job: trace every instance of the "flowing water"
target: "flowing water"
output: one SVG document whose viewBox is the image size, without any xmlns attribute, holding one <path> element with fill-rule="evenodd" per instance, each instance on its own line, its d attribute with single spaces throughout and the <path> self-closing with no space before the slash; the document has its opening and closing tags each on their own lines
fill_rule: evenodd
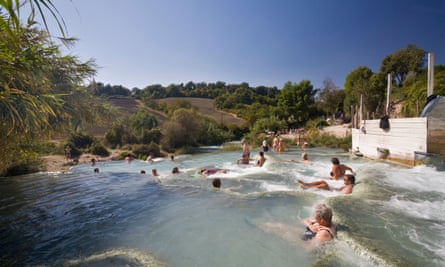
<svg viewBox="0 0 445 267">
<path fill-rule="evenodd" d="M 267 163 L 262 167 L 248 167 L 236 164 L 240 151 L 230 152 L 216 151 L 194 155 L 181 155 L 173 161 L 166 159 L 152 164 L 136 160 L 130 163 L 122 161 L 100 162 L 94 167 L 87 164 L 77 166 L 65 173 L 41 173 L 0 179 L 0 266 L 281 266 L 445 266 L 445 174 L 443 165 L 424 165 L 410 168 L 385 162 L 352 157 L 336 149 L 306 149 L 313 164 L 286 162 L 291 159 L 300 160 L 301 150 L 294 149 L 281 154 L 266 152 Z M 265 231 L 257 225 L 267 222 L 287 224 L 298 232 L 303 232 L 302 219 L 312 216 L 314 205 L 324 202 L 333 208 L 335 222 L 339 225 L 338 239 L 315 250 L 308 250 L 298 234 L 284 231 L 280 235 Z M 328 178 L 331 157 L 337 157 L 356 172 L 357 183 L 352 194 L 347 196 L 334 192 L 299 188 L 295 180 L 313 181 Z M 227 169 L 228 173 L 202 177 L 199 171 L 201 167 L 215 167 Z M 222 190 L 212 189 L 211 181 L 215 177 L 222 178 Z M 151 176 L 151 168 L 156 168 L 161 176 L 155 178 Z M 332 187 L 341 186 L 342 181 L 328 181 Z M 179 168 L 180 174 L 173 175 L 169 172 L 175 166 Z M 92 172 L 95 167 L 99 168 L 99 173 Z"/>
</svg>

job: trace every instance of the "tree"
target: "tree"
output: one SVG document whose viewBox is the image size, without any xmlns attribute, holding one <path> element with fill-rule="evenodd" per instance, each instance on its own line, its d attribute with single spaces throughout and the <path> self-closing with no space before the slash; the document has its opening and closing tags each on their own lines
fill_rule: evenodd
<svg viewBox="0 0 445 267">
<path fill-rule="evenodd" d="M 292 84 L 290 81 L 286 83 L 278 96 L 277 111 L 279 118 L 287 120 L 291 116 L 293 116 L 297 124 L 305 123 L 309 118 L 311 113 L 312 106 L 314 103 L 314 97 L 317 91 L 313 89 L 313 87 L 309 80 L 304 80 L 297 84 Z"/>
<path fill-rule="evenodd" d="M 161 130 L 163 137 L 161 141 L 162 146 L 166 149 L 173 149 L 185 146 L 195 146 L 199 143 L 197 141 L 203 130 L 203 120 L 196 111 L 180 108 L 182 109 L 175 110 L 171 117 L 162 125 Z"/>
<path fill-rule="evenodd" d="M 410 43 L 406 48 L 399 50 L 392 54 L 384 58 L 381 64 L 380 72 L 384 74 L 391 73 L 395 81 L 395 85 L 401 87 L 407 76 L 411 72 L 417 73 L 425 66 L 426 58 L 426 51 Z"/>
<path fill-rule="evenodd" d="M 34 28 L 36 24 L 34 18 L 36 9 L 40 12 L 45 23 L 42 5 L 49 10 L 51 14 L 57 18 L 57 12 L 50 1 L 21 1 L 3 0 L 0 4 L 0 118 L 2 125 L 0 129 L 0 145 L 3 151 L 0 155 L 0 174 L 12 166 L 23 163 L 36 153 L 32 152 L 32 144 L 37 141 L 43 134 L 62 126 L 66 126 L 79 114 L 76 106 L 71 104 L 73 90 L 77 89 L 82 81 L 95 73 L 94 62 L 90 61 L 82 64 L 77 57 L 61 55 L 59 47 L 54 44 L 47 32 Z M 28 25 L 21 27 L 19 15 L 22 4 L 30 4 L 31 13 L 28 18 Z"/>
<path fill-rule="evenodd" d="M 349 111 L 350 106 L 356 106 L 360 105 L 360 100 L 362 94 L 366 101 L 368 94 L 371 90 L 372 84 L 371 79 L 374 74 L 368 67 L 362 66 L 354 70 L 346 77 L 345 84 L 345 99 L 344 108 Z M 365 107 L 369 106 L 365 104 Z"/>
<path fill-rule="evenodd" d="M 337 88 L 337 87 L 330 78 L 326 78 L 323 82 L 324 86 L 319 95 L 319 101 L 318 106 L 325 114 L 329 115 L 334 114 L 338 111 L 343 109 L 343 104 L 345 96 L 344 91 Z"/>
</svg>

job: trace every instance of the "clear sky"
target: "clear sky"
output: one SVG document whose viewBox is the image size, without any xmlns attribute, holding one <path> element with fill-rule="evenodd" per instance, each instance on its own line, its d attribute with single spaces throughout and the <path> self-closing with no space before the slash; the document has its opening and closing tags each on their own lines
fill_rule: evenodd
<svg viewBox="0 0 445 267">
<path fill-rule="evenodd" d="M 107 84 L 122 85 L 130 89 L 137 87 L 141 89 L 152 84 L 165 85 L 192 82 L 212 82 L 221 81 L 229 84 L 247 82 L 251 86 L 261 85 L 282 87 L 288 81 L 295 83 L 309 79 L 316 89 L 322 87 L 325 79 L 329 77 L 337 87 L 342 88 L 347 75 L 359 66 L 367 66 L 377 73 L 383 58 L 409 45 L 414 44 L 435 55 L 435 64 L 445 64 L 445 0 L 225 0 L 65 0 L 53 1 L 67 24 L 68 35 L 80 39 L 69 52 L 85 60 L 93 58 L 100 67 L 94 80 Z"/>
</svg>

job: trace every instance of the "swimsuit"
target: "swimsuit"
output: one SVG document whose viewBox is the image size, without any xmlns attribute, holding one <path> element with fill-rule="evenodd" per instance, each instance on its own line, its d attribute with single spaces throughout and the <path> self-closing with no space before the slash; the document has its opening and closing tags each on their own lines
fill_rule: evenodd
<svg viewBox="0 0 445 267">
<path fill-rule="evenodd" d="M 304 233 L 303 232 L 302 240 L 306 240 L 305 241 L 312 239 L 317 234 L 316 232 L 312 232 L 309 228 L 310 227 L 306 227 L 306 229 Z M 323 228 L 325 227 L 321 228 L 320 227 L 319 231 L 323 230 L 328 231 L 328 232 L 331 236 L 332 239 L 334 239 L 334 236 L 329 228 Z"/>
<path fill-rule="evenodd" d="M 208 176 L 209 175 L 217 173 L 218 169 L 208 169 L 207 172 Z"/>
</svg>

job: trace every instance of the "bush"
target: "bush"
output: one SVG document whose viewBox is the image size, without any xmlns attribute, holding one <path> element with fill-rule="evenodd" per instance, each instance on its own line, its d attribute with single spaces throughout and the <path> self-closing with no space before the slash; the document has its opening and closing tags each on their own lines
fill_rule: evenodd
<svg viewBox="0 0 445 267">
<path fill-rule="evenodd" d="M 71 133 L 69 137 L 68 138 L 67 143 L 69 143 L 76 148 L 83 149 L 90 147 L 94 142 L 95 140 L 93 136 L 87 134 L 79 133 Z"/>
<path fill-rule="evenodd" d="M 148 145 L 144 145 L 146 144 L 140 145 L 134 145 L 132 151 L 138 159 L 143 159 L 144 161 L 149 154 L 153 154 L 156 157 L 162 156 L 161 152 L 160 154 L 160 149 L 158 145 L 152 142 Z"/>
<path fill-rule="evenodd" d="M 97 155 L 102 157 L 106 157 L 110 155 L 109 151 L 101 144 L 100 143 L 96 143 L 91 146 L 90 150 L 92 154 Z"/>
<path fill-rule="evenodd" d="M 334 148 L 339 148 L 348 151 L 350 147 L 351 149 L 352 143 L 352 137 L 350 136 L 339 138 L 333 135 L 325 133 L 320 133 L 319 131 L 315 130 L 310 130 L 307 134 L 307 136 L 310 141 L 311 146 L 325 147 Z"/>
</svg>

